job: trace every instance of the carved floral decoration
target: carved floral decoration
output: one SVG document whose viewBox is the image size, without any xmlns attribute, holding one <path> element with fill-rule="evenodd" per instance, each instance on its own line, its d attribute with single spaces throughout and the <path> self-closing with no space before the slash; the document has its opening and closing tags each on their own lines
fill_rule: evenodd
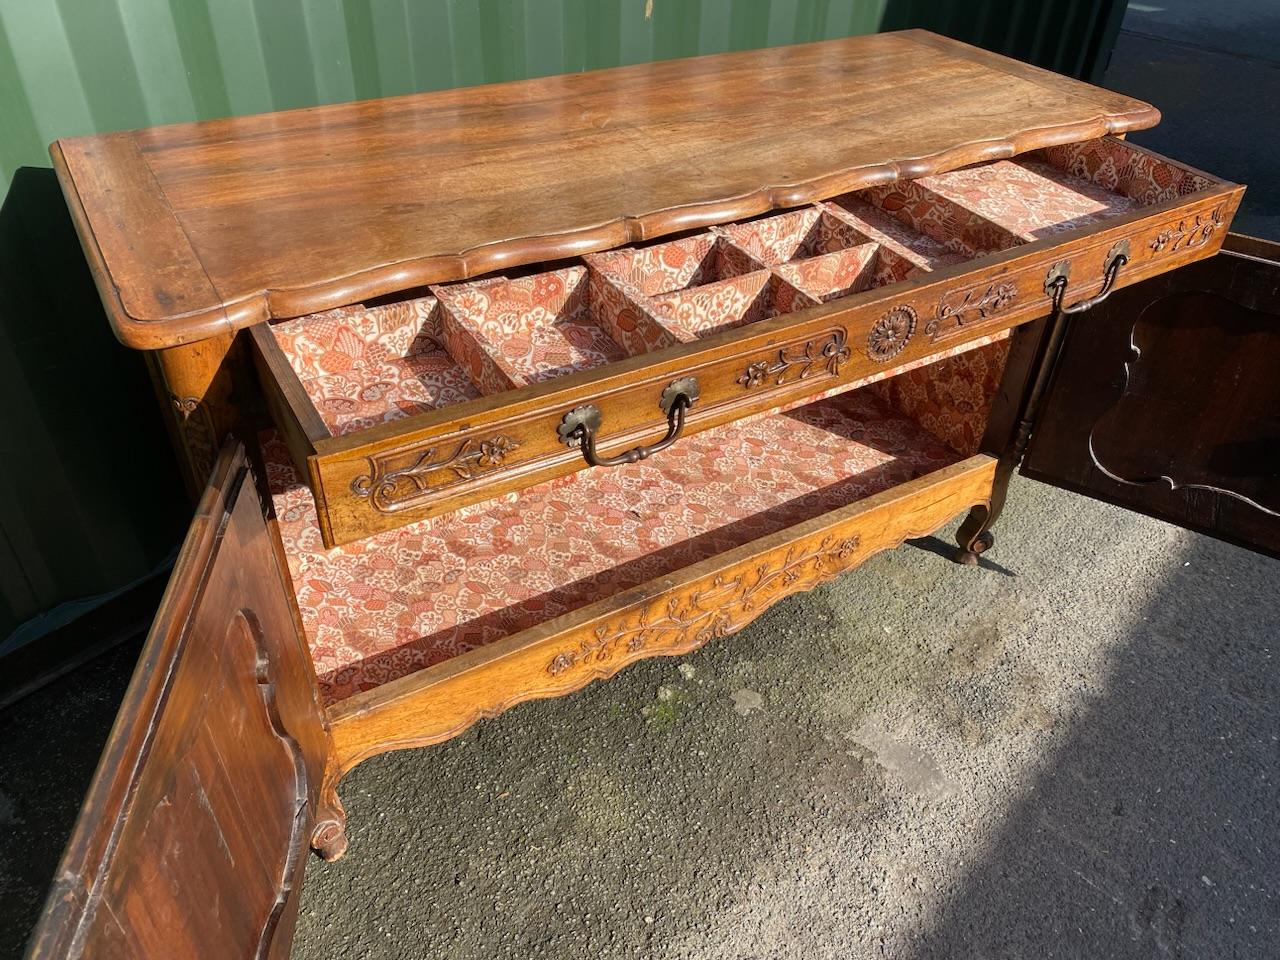
<svg viewBox="0 0 1280 960">
<path fill-rule="evenodd" d="M 735 381 L 745 389 L 752 389 L 762 386 L 771 381 L 776 386 L 808 378 L 815 373 L 822 372 L 829 376 L 837 376 L 841 364 L 849 359 L 850 353 L 845 328 L 839 328 L 828 335 L 827 339 L 818 346 L 819 340 L 806 341 L 798 354 L 789 355 L 786 347 L 779 349 L 776 359 L 755 361 L 748 365 L 744 373 Z"/>
<path fill-rule="evenodd" d="M 407 466 L 394 468 L 388 456 L 367 457 L 371 472 L 356 477 L 351 484 L 352 491 L 358 496 L 368 498 L 376 510 L 387 512 L 402 509 L 422 494 L 461 481 L 472 480 L 501 466 L 509 454 L 518 449 L 519 444 L 509 436 L 500 435 L 479 441 L 472 437 L 462 441 L 452 455 L 437 459 L 439 446 L 428 447 Z M 429 477 L 445 470 L 458 479 L 431 484 Z"/>
<path fill-rule="evenodd" d="M 835 577 L 849 565 L 860 544 L 859 536 L 839 537 L 831 534 L 807 549 L 795 544 L 779 560 L 766 560 L 733 576 L 718 574 L 701 583 L 690 593 L 673 595 L 664 602 L 652 604 L 616 623 L 599 625 L 592 636 L 557 654 L 547 665 L 547 673 L 556 678 L 578 667 L 610 672 L 606 666 L 616 658 L 628 658 L 646 650 L 692 650 L 743 627 L 779 599 Z"/>
<path fill-rule="evenodd" d="M 982 321 L 1007 310 L 1016 302 L 1018 291 L 1016 284 L 1008 280 L 989 284 L 985 289 L 975 288 L 968 290 L 959 301 L 955 302 L 955 291 L 944 295 L 939 302 L 936 314 L 926 326 L 925 331 L 935 342 L 956 334 L 964 327 L 976 321 Z"/>
<path fill-rule="evenodd" d="M 1147 244 L 1153 255 L 1158 255 L 1167 251 L 1173 253 L 1181 249 L 1188 249 L 1208 243 L 1212 236 L 1222 224 L 1223 212 L 1220 206 L 1208 214 L 1198 213 L 1191 219 L 1182 219 L 1176 226 L 1163 229 Z"/>
</svg>

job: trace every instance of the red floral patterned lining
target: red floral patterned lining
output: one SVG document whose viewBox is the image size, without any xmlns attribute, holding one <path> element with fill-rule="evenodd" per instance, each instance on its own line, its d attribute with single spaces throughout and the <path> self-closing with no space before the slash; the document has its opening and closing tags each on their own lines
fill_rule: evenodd
<svg viewBox="0 0 1280 960">
<path fill-rule="evenodd" d="M 1017 246 L 1022 240 L 1007 229 L 983 216 L 975 210 L 940 195 L 920 181 L 907 180 L 863 190 L 859 194 L 881 210 L 895 217 L 912 230 L 932 238 L 944 247 L 969 259 Z"/>
<path fill-rule="evenodd" d="M 903 259 L 914 268 L 903 279 L 909 278 L 921 272 L 966 261 L 966 255 L 949 249 L 929 235 L 914 230 L 905 223 L 873 205 L 856 192 L 836 198 L 823 205 L 835 215 L 845 219 L 861 233 Z"/>
<path fill-rule="evenodd" d="M 495 393 L 598 366 L 624 357 L 623 351 L 597 323 L 585 267 L 573 267 L 513 279 L 496 278 L 485 281 L 434 288 L 442 306 L 440 326 L 447 348 L 485 393 Z"/>
<path fill-rule="evenodd" d="M 426 297 L 373 308 L 349 307 L 274 324 L 270 329 L 299 377 L 300 382 L 327 427 L 336 436 L 365 429 L 387 421 L 473 399 L 480 395 L 473 382 L 440 343 L 439 310 L 436 297 Z"/>
<path fill-rule="evenodd" d="M 298 478 L 280 439 L 274 433 L 263 437 L 268 478 L 306 633 L 324 698 L 332 703 L 739 545 L 954 462 L 957 454 L 867 391 L 861 391 L 778 415 L 764 415 L 689 437 L 649 461 L 608 470 L 586 471 L 326 552 L 322 546 L 311 492 Z"/>
<path fill-rule="evenodd" d="M 894 409 L 911 418 L 961 456 L 970 456 L 978 452 L 991 406 L 999 387 L 1009 350 L 1010 342 L 1007 332 L 975 349 L 960 352 L 877 383 L 869 388 Z"/>
<path fill-rule="evenodd" d="M 764 265 L 741 249 L 715 233 L 710 232 L 638 248 L 626 248 L 584 256 L 584 261 L 596 271 L 646 297 L 651 297 L 727 279 L 761 269 Z"/>
<path fill-rule="evenodd" d="M 865 243 L 868 238 L 859 232 L 846 220 L 836 216 L 822 206 L 811 206 L 743 223 L 728 225 L 712 229 L 767 267 L 833 253 Z"/>
<path fill-rule="evenodd" d="M 1166 202 L 1212 186 L 1212 182 L 1197 174 L 1166 162 L 1113 138 L 1102 138 L 1096 140 L 1041 149 L 1027 155 L 1030 160 L 1039 161 L 1108 190 L 1117 192 L 1143 206 Z"/>
<path fill-rule="evenodd" d="M 753 273 L 649 299 L 648 306 L 660 326 L 678 342 L 688 342 L 725 330 L 815 305 L 818 301 L 805 295 L 772 271 L 758 271 Z"/>
<path fill-rule="evenodd" d="M 1126 213 L 1138 206 L 1132 199 L 1066 173 L 1046 163 L 1032 159 L 1018 162 L 1004 161 L 980 165 L 921 179 L 919 185 L 945 200 L 972 211 L 1029 241 Z"/>
<path fill-rule="evenodd" d="M 583 257 L 591 274 L 591 296 L 601 323 L 631 356 L 689 341 L 715 332 L 811 305 L 815 302 L 766 272 L 762 263 L 718 233 L 710 232 L 639 248 L 626 248 Z"/>
<path fill-rule="evenodd" d="M 774 271 L 791 285 L 815 301 L 824 302 L 880 286 L 892 284 L 905 279 L 918 270 L 912 263 L 889 248 L 875 243 L 867 243 L 859 246 L 776 266 Z"/>
</svg>

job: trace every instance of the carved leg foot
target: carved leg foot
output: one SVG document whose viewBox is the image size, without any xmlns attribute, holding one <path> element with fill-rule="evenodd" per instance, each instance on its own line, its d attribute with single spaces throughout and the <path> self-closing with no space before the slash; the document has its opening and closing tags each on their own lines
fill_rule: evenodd
<svg viewBox="0 0 1280 960">
<path fill-rule="evenodd" d="M 979 555 L 992 547 L 994 543 L 994 536 L 989 528 L 998 516 L 999 511 L 986 505 L 980 505 L 973 508 L 957 532 L 956 538 L 959 546 L 953 557 L 956 562 L 963 565 L 976 566 L 979 561 Z M 1003 495 L 998 499 L 1003 502 Z"/>
<path fill-rule="evenodd" d="M 989 549 L 994 543 L 994 534 L 989 531 L 982 531 L 972 542 L 968 547 L 962 545 L 956 549 L 953 559 L 958 563 L 964 565 L 977 566 L 979 561 L 979 555 Z"/>
<path fill-rule="evenodd" d="M 323 790 L 317 812 L 318 816 L 311 835 L 310 844 L 313 850 L 327 862 L 332 862 L 341 858 L 348 848 L 348 840 L 346 832 L 346 813 L 334 789 Z"/>
</svg>

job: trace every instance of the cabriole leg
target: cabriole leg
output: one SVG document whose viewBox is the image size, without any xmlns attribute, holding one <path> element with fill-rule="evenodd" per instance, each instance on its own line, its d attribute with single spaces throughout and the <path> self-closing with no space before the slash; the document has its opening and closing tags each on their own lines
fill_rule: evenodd
<svg viewBox="0 0 1280 960">
<path fill-rule="evenodd" d="M 348 839 L 346 831 L 347 817 L 344 808 L 336 791 L 336 783 L 326 782 L 322 788 L 317 808 L 317 816 L 311 835 L 310 844 L 313 850 L 326 861 L 332 862 L 341 858 L 348 848 Z"/>
</svg>

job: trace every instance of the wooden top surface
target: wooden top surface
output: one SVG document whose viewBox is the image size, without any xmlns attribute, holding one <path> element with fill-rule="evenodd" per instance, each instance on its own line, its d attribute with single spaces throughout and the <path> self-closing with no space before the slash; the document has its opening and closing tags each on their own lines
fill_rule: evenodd
<svg viewBox="0 0 1280 960">
<path fill-rule="evenodd" d="M 568 256 L 820 199 L 870 184 L 935 172 L 1053 144 L 1153 126 L 1160 114 L 1147 104 L 921 31 L 906 31 L 307 109 L 58 141 L 50 149 L 118 337 L 131 347 L 156 348 L 196 340 L 273 317 L 291 316 L 519 264 Z"/>
</svg>

